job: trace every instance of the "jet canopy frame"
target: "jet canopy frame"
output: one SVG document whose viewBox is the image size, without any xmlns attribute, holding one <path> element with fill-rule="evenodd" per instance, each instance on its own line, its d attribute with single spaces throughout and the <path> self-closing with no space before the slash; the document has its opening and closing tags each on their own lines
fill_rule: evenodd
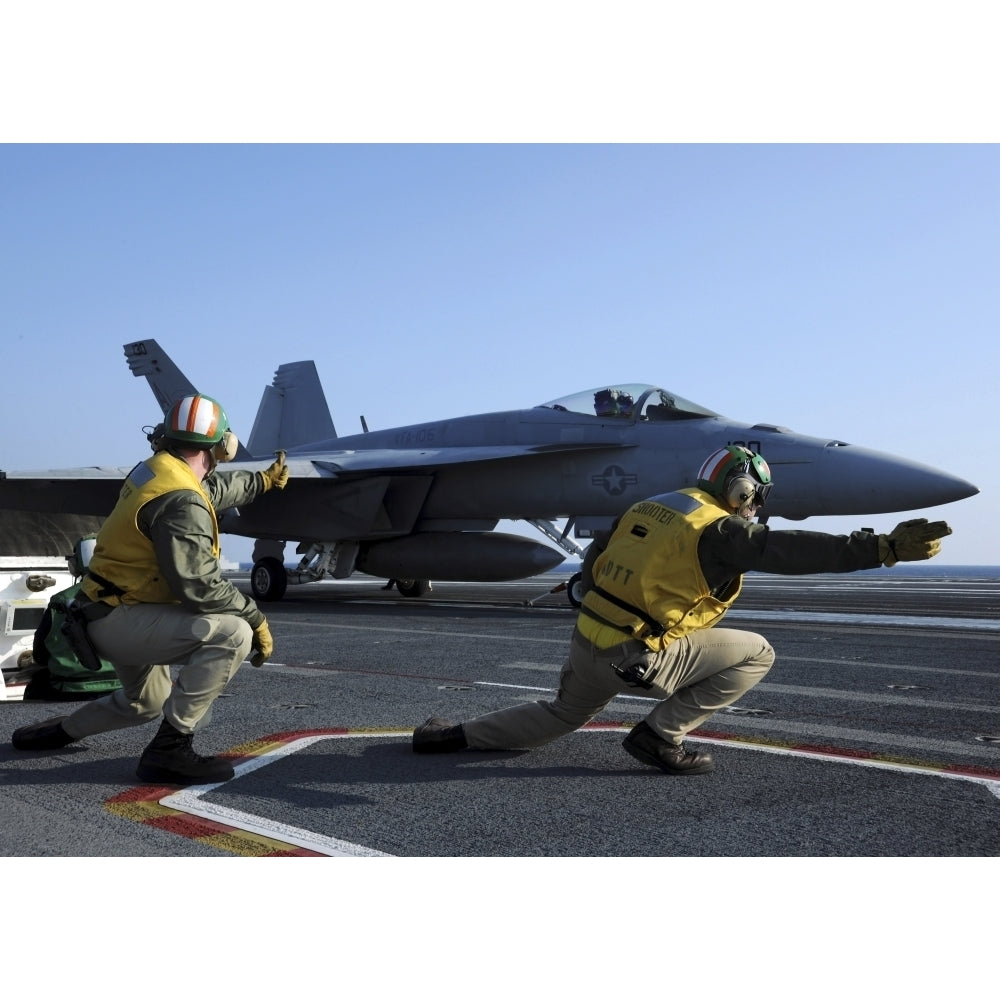
<svg viewBox="0 0 1000 1000">
<path fill-rule="evenodd" d="M 613 418 L 631 423 L 716 417 L 717 413 L 667 390 L 647 384 L 635 383 L 625 383 L 603 386 L 569 395 L 540 405 L 541 407 L 604 419 Z"/>
</svg>

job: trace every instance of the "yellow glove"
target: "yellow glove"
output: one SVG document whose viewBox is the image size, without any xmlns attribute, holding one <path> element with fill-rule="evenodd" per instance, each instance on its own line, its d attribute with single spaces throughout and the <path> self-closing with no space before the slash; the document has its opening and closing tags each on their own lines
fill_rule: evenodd
<svg viewBox="0 0 1000 1000">
<path fill-rule="evenodd" d="M 273 488 L 283 490 L 288 481 L 289 477 L 289 472 L 285 462 L 285 451 L 276 451 L 276 461 L 267 469 L 261 472 L 264 483 L 264 490 L 265 492 Z"/>
<path fill-rule="evenodd" d="M 885 566 L 890 567 L 901 561 L 916 561 L 929 559 L 939 553 L 941 547 L 940 538 L 952 534 L 952 530 L 945 521 L 929 522 L 925 517 L 902 522 L 889 534 L 879 535 L 879 558 Z"/>
<path fill-rule="evenodd" d="M 273 653 L 273 641 L 266 618 L 253 630 L 254 634 L 251 647 L 254 651 L 249 660 L 254 667 L 260 667 Z"/>
</svg>

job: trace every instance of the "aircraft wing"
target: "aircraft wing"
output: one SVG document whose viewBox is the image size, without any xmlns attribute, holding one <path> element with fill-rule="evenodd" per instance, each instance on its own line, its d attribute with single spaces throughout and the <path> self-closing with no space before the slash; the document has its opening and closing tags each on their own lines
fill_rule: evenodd
<svg viewBox="0 0 1000 1000">
<path fill-rule="evenodd" d="M 437 467 L 476 463 L 588 450 L 612 451 L 634 448 L 634 444 L 600 443 L 555 443 L 530 445 L 465 446 L 424 449 L 377 449 L 313 454 L 309 461 L 315 468 L 317 474 L 339 476 L 354 473 L 395 472 L 412 470 L 431 471 Z M 290 454 L 288 460 L 291 475 L 302 474 L 298 469 L 304 456 Z"/>
<path fill-rule="evenodd" d="M 382 449 L 290 455 L 287 461 L 291 480 L 285 491 L 266 494 L 240 512 L 229 512 L 219 520 L 223 531 L 259 538 L 351 538 L 378 535 L 392 536 L 412 530 L 433 482 L 435 468 L 596 449 L 628 448 L 632 445 L 564 443 L 531 445 L 445 447 L 433 449 Z M 30 510 L 39 512 L 107 516 L 117 500 L 121 486 L 132 467 L 86 467 L 73 469 L 0 472 L 0 510 Z M 271 464 L 267 459 L 227 464 L 226 469 L 260 470 Z"/>
<path fill-rule="evenodd" d="M 410 534 L 420 518 L 437 469 L 596 448 L 608 449 L 608 445 L 574 444 L 567 445 L 479 446 L 429 449 L 378 449 L 293 456 L 288 457 L 290 480 L 284 492 L 271 491 L 238 512 L 227 512 L 219 521 L 224 531 L 258 539 L 369 539 Z M 264 467 L 265 463 L 254 463 L 253 467 Z"/>
<path fill-rule="evenodd" d="M 116 502 L 125 478 L 131 470 L 131 467 L 92 467 L 22 472 L 0 472 L 0 510 L 14 510 L 83 515 L 107 516 Z"/>
</svg>

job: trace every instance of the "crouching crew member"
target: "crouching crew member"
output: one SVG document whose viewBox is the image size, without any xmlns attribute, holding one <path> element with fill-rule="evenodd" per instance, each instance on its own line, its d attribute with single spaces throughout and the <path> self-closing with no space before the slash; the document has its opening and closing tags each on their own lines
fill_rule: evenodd
<svg viewBox="0 0 1000 1000">
<path fill-rule="evenodd" d="M 638 761 L 671 774 L 699 774 L 714 770 L 710 753 L 685 746 L 684 737 L 716 712 L 736 701 L 767 674 L 776 655 L 766 639 L 751 632 L 715 627 L 740 594 L 743 573 L 751 570 L 780 574 L 850 572 L 933 557 L 951 530 L 945 522 L 903 521 L 888 535 L 858 530 L 847 536 L 800 530 L 775 531 L 753 520 L 772 488 L 771 473 L 762 456 L 737 445 L 713 452 L 700 469 L 696 486 L 637 502 L 620 518 L 604 550 L 593 544 L 584 563 L 584 581 L 593 580 L 585 595 L 554 701 L 521 704 L 458 724 L 432 717 L 414 731 L 412 747 L 416 753 L 438 753 L 466 749 L 520 749 L 537 747 L 576 730 L 599 714 L 616 694 L 628 693 L 658 700 L 654 709 L 624 738 L 623 748 Z"/>
<path fill-rule="evenodd" d="M 134 467 L 125 481 L 116 506 L 102 526 L 81 590 L 86 596 L 87 631 L 97 653 L 112 663 L 123 688 L 77 709 L 73 714 L 19 728 L 11 739 L 17 750 L 54 750 L 97 733 L 138 725 L 163 717 L 158 731 L 141 756 L 136 773 L 144 781 L 186 784 L 226 781 L 235 773 L 228 759 L 197 755 L 192 746 L 192 733 L 209 721 L 212 705 L 249 654 L 257 667 L 273 653 L 273 643 L 266 619 L 255 603 L 221 575 L 217 511 L 248 504 L 273 487 L 283 489 L 289 476 L 282 452 L 266 471 L 216 471 L 217 463 L 234 459 L 238 443 L 221 405 L 209 396 L 194 395 L 181 398 L 149 437 L 155 454 Z M 180 665 L 175 684 L 171 682 L 170 664 Z"/>
</svg>

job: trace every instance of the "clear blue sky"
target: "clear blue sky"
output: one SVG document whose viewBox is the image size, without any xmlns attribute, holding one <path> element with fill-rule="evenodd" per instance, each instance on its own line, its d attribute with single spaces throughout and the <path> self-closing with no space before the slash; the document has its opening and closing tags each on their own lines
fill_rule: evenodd
<svg viewBox="0 0 1000 1000">
<path fill-rule="evenodd" d="M 131 464 L 147 450 L 140 428 L 158 417 L 147 383 L 128 373 L 121 346 L 132 339 L 155 337 L 201 388 L 222 400 L 238 433 L 247 438 L 261 393 L 279 363 L 315 359 L 339 433 L 396 425 L 459 414 L 529 406 L 607 381 L 650 381 L 736 419 L 774 423 L 907 456 L 975 482 L 980 496 L 926 512 L 953 524 L 941 563 L 1000 564 L 994 509 L 1000 478 L 993 435 L 998 394 L 1000 147 L 983 145 L 322 145 L 7 145 L 0 148 L 0 268 L 5 384 L 0 400 L 0 469 Z M 888 531 L 898 518 L 885 515 L 866 519 L 814 519 L 805 525 L 840 532 L 868 523 Z"/>
</svg>

